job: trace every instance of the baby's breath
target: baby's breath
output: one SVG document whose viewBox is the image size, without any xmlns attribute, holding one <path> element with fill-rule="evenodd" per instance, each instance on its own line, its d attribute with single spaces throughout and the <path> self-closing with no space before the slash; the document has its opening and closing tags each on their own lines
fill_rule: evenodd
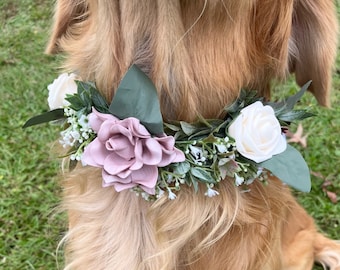
<svg viewBox="0 0 340 270">
<path fill-rule="evenodd" d="M 94 131 L 92 129 L 89 124 L 88 116 L 81 111 L 78 112 L 68 107 L 64 107 L 64 113 L 67 118 L 68 127 L 64 130 L 60 132 L 61 138 L 59 141 L 61 145 L 65 148 L 69 148 L 73 149 L 72 153 L 70 156 L 71 160 L 81 161 L 81 159 L 85 146 L 89 144 L 93 139 L 95 135 Z"/>
</svg>

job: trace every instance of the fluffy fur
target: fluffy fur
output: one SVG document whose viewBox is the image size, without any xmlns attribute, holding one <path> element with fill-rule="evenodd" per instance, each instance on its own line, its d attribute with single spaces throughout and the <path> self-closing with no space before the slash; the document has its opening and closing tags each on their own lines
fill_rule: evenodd
<svg viewBox="0 0 340 270">
<path fill-rule="evenodd" d="M 95 81 L 102 94 L 110 101 L 121 78 L 131 64 L 136 64 L 148 74 L 158 89 L 164 119 L 178 119 L 190 121 L 200 114 L 207 118 L 220 116 L 223 106 L 231 102 L 238 96 L 240 88 L 257 89 L 261 96 L 270 97 L 270 83 L 272 79 L 282 80 L 289 72 L 295 72 L 298 84 L 303 84 L 312 78 L 313 84 L 311 90 L 321 105 L 328 106 L 332 67 L 336 53 L 337 25 L 333 0 L 196 0 L 58 0 L 56 9 L 55 22 L 47 52 L 54 53 L 61 51 L 66 53 L 65 69 L 72 71 L 76 70 L 83 79 Z M 66 256 L 67 262 L 65 269 L 115 269 L 119 270 L 134 269 L 139 270 L 182 269 L 301 270 L 311 269 L 315 259 L 333 270 L 340 270 L 340 245 L 318 233 L 311 217 L 298 205 L 287 187 L 275 178 L 271 178 L 267 187 L 256 181 L 252 184 L 250 193 L 243 193 L 228 179 L 222 182 L 219 189 L 220 195 L 210 198 L 183 188 L 174 202 L 163 198 L 154 203 L 146 202 L 128 190 L 117 194 L 112 188 L 101 188 L 101 172 L 94 168 L 79 168 L 65 176 L 63 205 L 69 214 L 70 230 L 67 236 Z"/>
</svg>

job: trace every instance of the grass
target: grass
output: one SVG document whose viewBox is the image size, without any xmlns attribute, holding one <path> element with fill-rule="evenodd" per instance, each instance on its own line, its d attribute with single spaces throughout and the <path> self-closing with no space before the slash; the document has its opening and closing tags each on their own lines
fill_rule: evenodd
<svg viewBox="0 0 340 270">
<path fill-rule="evenodd" d="M 2 100 L 0 107 L 0 120 L 1 124 L 0 143 L 0 269 L 16 270 L 21 269 L 56 269 L 56 247 L 66 229 L 65 216 L 57 211 L 60 195 L 58 179 L 58 162 L 55 157 L 50 155 L 50 143 L 58 137 L 58 130 L 54 127 L 22 130 L 21 127 L 25 120 L 47 108 L 46 100 L 47 94 L 46 86 L 56 77 L 59 59 L 43 54 L 51 21 L 52 7 L 49 0 L 32 1 L 28 0 L 1 0 L 0 7 L 0 90 Z M 327 189 L 340 195 L 340 58 L 337 63 L 337 69 L 334 73 L 334 89 L 332 97 L 333 108 L 329 110 L 318 107 L 311 95 L 305 95 L 302 104 L 309 107 L 319 115 L 304 122 L 304 130 L 309 134 L 308 147 L 304 149 L 298 146 L 314 174 L 312 178 L 313 188 L 310 194 L 296 193 L 297 198 L 314 218 L 322 231 L 333 238 L 340 239 L 340 204 L 332 203 L 321 186 L 327 179 L 330 184 Z M 296 91 L 295 85 L 291 82 L 279 90 L 280 95 L 287 95 Z"/>
<path fill-rule="evenodd" d="M 0 143 L 0 269 L 56 269 L 56 245 L 65 229 L 63 216 L 53 211 L 59 202 L 59 189 L 57 177 L 58 165 L 56 160 L 49 155 L 49 143 L 56 139 L 57 131 L 52 128 L 32 129 L 22 130 L 21 127 L 25 120 L 37 112 L 46 109 L 46 86 L 55 76 L 56 59 L 43 55 L 44 46 L 47 41 L 47 33 L 50 25 L 51 11 L 50 1 L 33 1 L 20 0 L 16 1 L 0 1 L 0 89 L 2 101 L 0 106 L 0 120 L 1 124 Z"/>
</svg>

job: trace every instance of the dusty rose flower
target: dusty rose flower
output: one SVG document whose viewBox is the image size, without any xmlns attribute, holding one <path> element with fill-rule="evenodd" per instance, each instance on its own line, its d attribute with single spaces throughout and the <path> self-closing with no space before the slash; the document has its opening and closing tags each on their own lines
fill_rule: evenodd
<svg viewBox="0 0 340 270">
<path fill-rule="evenodd" d="M 69 75 L 66 73 L 62 73 L 58 78 L 54 80 L 52 84 L 48 85 L 49 94 L 48 99 L 48 103 L 51 110 L 64 107 L 62 106 L 70 104 L 65 100 L 67 94 L 73 94 L 77 92 L 77 86 L 75 82 L 76 76 L 76 75 L 72 73 Z"/>
<path fill-rule="evenodd" d="M 241 110 L 240 114 L 230 126 L 227 132 L 235 139 L 237 151 L 242 155 L 258 163 L 262 162 L 269 159 L 274 155 L 281 153 L 286 150 L 286 140 L 282 133 L 280 124 L 275 115 L 273 108 L 267 105 L 265 107 L 261 102 L 257 101 Z"/>
<path fill-rule="evenodd" d="M 85 164 L 103 168 L 103 186 L 109 186 L 113 185 L 117 192 L 133 187 L 139 186 L 146 192 L 150 194 L 155 194 L 155 188 L 158 177 L 158 167 L 163 167 L 175 162 L 181 162 L 185 160 L 184 154 L 179 150 L 174 147 L 175 140 L 172 136 L 152 137 L 138 119 L 132 117 L 121 120 L 109 114 L 103 114 L 94 110 L 89 116 L 89 123 L 92 128 L 97 134 L 97 138 L 93 141 L 85 148 L 82 159 Z"/>
</svg>

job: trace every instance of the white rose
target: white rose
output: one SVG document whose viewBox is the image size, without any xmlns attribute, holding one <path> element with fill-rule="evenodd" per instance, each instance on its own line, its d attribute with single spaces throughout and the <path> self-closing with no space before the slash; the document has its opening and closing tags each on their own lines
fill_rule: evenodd
<svg viewBox="0 0 340 270">
<path fill-rule="evenodd" d="M 72 73 L 69 75 L 66 73 L 62 73 L 58 78 L 54 80 L 52 84 L 48 85 L 49 94 L 48 99 L 48 103 L 51 110 L 55 109 L 60 108 L 69 104 L 65 99 L 66 98 L 66 94 L 73 94 L 77 92 L 77 86 L 75 82 L 76 76 L 77 75 Z"/>
<path fill-rule="evenodd" d="M 287 145 L 285 137 L 282 135 L 280 123 L 276 117 L 273 108 L 267 105 L 265 107 L 261 102 L 257 101 L 241 110 L 240 114 L 229 127 L 228 131 L 231 137 L 235 139 L 237 151 L 243 156 L 258 163 L 262 162 L 269 159 L 274 155 L 281 153 L 285 150 Z"/>
</svg>

